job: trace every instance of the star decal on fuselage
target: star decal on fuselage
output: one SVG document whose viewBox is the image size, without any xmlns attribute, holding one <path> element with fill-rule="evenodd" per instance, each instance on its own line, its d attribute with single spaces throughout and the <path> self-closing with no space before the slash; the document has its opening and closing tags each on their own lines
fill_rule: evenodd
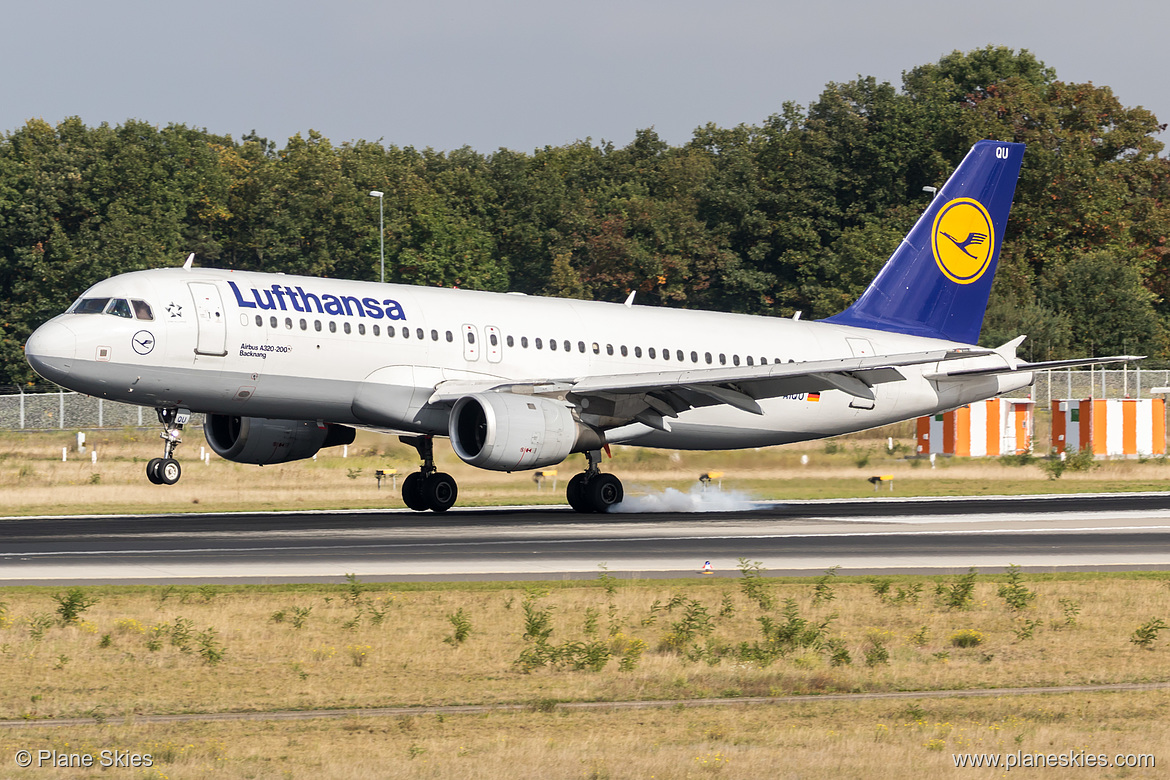
<svg viewBox="0 0 1170 780">
<path fill-rule="evenodd" d="M 182 315 L 182 306 L 176 303 L 172 302 L 166 306 L 166 310 L 169 314 L 171 318 L 180 318 Z"/>
</svg>

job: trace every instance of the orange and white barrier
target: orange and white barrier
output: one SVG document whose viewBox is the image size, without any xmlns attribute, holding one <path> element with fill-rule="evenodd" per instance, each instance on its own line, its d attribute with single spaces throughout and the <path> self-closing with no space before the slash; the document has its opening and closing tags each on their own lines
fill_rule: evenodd
<svg viewBox="0 0 1170 780">
<path fill-rule="evenodd" d="M 1093 399 L 1052 401 L 1052 446 L 1058 452 L 1075 452 L 1088 446 L 1096 458 L 1164 455 L 1166 442 L 1165 405 L 1164 398 L 1148 399 Z"/>
<path fill-rule="evenodd" d="M 917 418 L 917 454 L 948 454 L 958 456 L 994 456 L 1032 452 L 1034 401 L 1027 399 L 994 398 L 935 415 Z"/>
</svg>

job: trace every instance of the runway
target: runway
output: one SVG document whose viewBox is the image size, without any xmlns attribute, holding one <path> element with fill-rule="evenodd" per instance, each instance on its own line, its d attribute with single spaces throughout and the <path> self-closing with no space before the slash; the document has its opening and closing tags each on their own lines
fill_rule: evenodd
<svg viewBox="0 0 1170 780">
<path fill-rule="evenodd" d="M 341 581 L 348 572 L 367 580 L 504 580 L 593 578 L 603 563 L 617 577 L 694 577 L 709 559 L 717 575 L 736 575 L 739 558 L 761 562 L 770 574 L 817 574 L 834 565 L 843 573 L 946 573 L 974 567 L 993 572 L 1014 563 L 1032 571 L 1125 569 L 1170 569 L 1170 492 L 1084 496 L 845 500 L 759 503 L 745 512 L 578 515 L 567 508 L 457 508 L 441 516 L 400 511 L 0 518 L 0 584 L 192 583 Z"/>
</svg>

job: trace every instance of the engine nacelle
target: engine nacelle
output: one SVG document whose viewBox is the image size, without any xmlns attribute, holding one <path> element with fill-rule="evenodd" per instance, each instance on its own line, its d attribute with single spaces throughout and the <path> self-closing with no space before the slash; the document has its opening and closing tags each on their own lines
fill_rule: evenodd
<svg viewBox="0 0 1170 780">
<path fill-rule="evenodd" d="M 313 457 L 321 448 L 353 443 L 356 431 L 346 426 L 331 424 L 320 427 L 314 422 L 208 414 L 205 419 L 204 432 L 208 444 L 217 455 L 234 462 L 266 465 Z"/>
<path fill-rule="evenodd" d="M 597 432 L 574 419 L 570 408 L 563 403 L 546 398 L 508 393 L 482 393 L 463 397 L 456 402 L 451 412 L 449 433 L 455 453 L 468 464 L 489 470 L 512 471 L 538 468 L 559 463 L 572 452 L 599 449 L 604 442 Z"/>
</svg>

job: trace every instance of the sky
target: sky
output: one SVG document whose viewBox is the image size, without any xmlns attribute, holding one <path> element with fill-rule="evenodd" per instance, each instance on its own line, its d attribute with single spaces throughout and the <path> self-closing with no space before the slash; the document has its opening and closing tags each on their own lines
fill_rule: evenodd
<svg viewBox="0 0 1170 780">
<path fill-rule="evenodd" d="M 829 83 L 869 76 L 900 86 L 903 72 L 957 50 L 966 51 L 991 44 L 1029 50 L 1066 81 L 1110 86 L 1124 106 L 1143 106 L 1170 123 L 1165 57 L 1170 6 L 1162 0 L 1055 0 L 962 2 L 910 0 L 793 2 L 786 0 L 596 0 L 592 2 L 436 0 L 409 3 L 387 0 L 159 2 L 155 0 L 8 2 L 0 19 L 0 133 L 12 132 L 36 117 L 54 124 L 75 115 L 91 126 L 137 119 L 161 126 L 179 123 L 236 138 L 253 131 L 282 147 L 290 136 L 316 130 L 336 144 L 359 140 L 445 151 L 467 146 L 487 154 L 502 147 L 522 152 L 587 139 L 627 145 L 639 129 L 652 128 L 671 145 L 685 144 L 698 126 L 760 124 L 790 100 L 807 107 Z"/>
</svg>

